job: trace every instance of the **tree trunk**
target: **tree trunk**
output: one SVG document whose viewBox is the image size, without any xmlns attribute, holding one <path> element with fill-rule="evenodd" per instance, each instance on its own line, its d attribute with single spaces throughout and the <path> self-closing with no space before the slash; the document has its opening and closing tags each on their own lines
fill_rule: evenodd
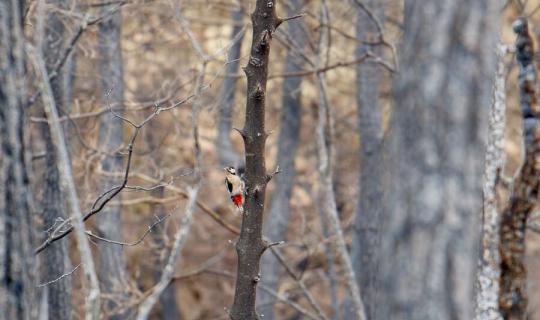
<svg viewBox="0 0 540 320">
<path fill-rule="evenodd" d="M 37 315 L 38 306 L 35 289 L 35 257 L 33 253 L 32 233 L 31 198 L 29 184 L 28 169 L 26 165 L 24 139 L 24 108 L 25 78 L 24 55 L 22 23 L 23 1 L 14 0 L 0 1 L 0 139 L 0 267 L 0 319 L 34 319 Z"/>
<path fill-rule="evenodd" d="M 260 319 L 255 310 L 256 294 L 256 287 L 261 277 L 259 270 L 261 255 L 269 245 L 262 240 L 262 228 L 266 185 L 271 177 L 266 173 L 265 158 L 265 144 L 268 134 L 265 130 L 265 101 L 270 45 L 273 34 L 282 21 L 277 17 L 275 0 L 257 0 L 255 9 L 252 15 L 253 37 L 248 65 L 244 68 L 247 78 L 247 96 L 244 128 L 240 132 L 244 140 L 246 169 L 245 174 L 245 182 L 246 188 L 241 233 L 236 245 L 238 260 L 237 275 L 234 302 L 229 317 L 234 320 L 249 319 Z"/>
<path fill-rule="evenodd" d="M 283 81 L 282 90 L 282 101 L 281 128 L 279 136 L 277 162 L 282 172 L 275 177 L 275 187 L 271 199 L 269 211 L 265 220 L 264 233 L 269 240 L 276 241 L 283 240 L 287 231 L 290 213 L 290 201 L 296 173 L 294 163 L 299 140 L 302 104 L 301 103 L 301 77 L 288 77 Z M 263 284 L 274 291 L 278 291 L 280 268 L 278 260 L 272 254 L 265 254 L 262 259 Z M 259 312 L 264 315 L 265 319 L 274 320 L 273 303 L 273 297 L 263 290 L 259 290 L 260 301 L 263 307 L 259 308 Z M 287 25 L 290 38 L 294 40 L 299 50 L 303 49 L 305 40 L 300 21 L 292 21 Z M 290 49 L 285 60 L 284 73 L 296 72 L 302 70 L 303 60 Z M 303 5 L 303 0 L 292 0 L 287 11 L 289 16 L 296 14 L 300 11 Z"/>
<path fill-rule="evenodd" d="M 223 83 L 219 97 L 219 123 L 218 136 L 216 141 L 216 145 L 219 157 L 220 165 L 225 166 L 239 166 L 241 160 L 238 155 L 234 150 L 230 136 L 231 132 L 235 98 L 236 88 L 238 77 L 234 76 L 239 72 L 241 48 L 244 35 L 242 23 L 244 12 L 241 4 L 238 9 L 232 13 L 232 18 L 234 25 L 230 36 L 231 41 L 235 41 L 230 49 L 228 57 L 228 63 L 226 67 L 226 76 Z"/>
<path fill-rule="evenodd" d="M 43 190 L 43 223 L 46 230 L 52 227 L 59 222 L 59 218 L 63 220 L 67 219 L 68 215 L 61 190 L 59 173 L 57 165 L 57 157 L 48 124 L 42 124 L 41 131 L 45 144 L 45 166 Z M 53 0 L 47 3 L 54 9 L 46 12 L 45 33 L 42 50 L 48 73 L 51 74 L 55 68 L 59 55 L 64 52 L 65 44 L 65 28 L 61 16 L 54 10 L 58 8 L 69 9 L 69 2 Z M 71 277 L 67 277 L 59 281 L 53 283 L 43 288 L 47 291 L 48 311 L 49 319 L 72 319 L 71 292 Z M 47 282 L 69 272 L 71 268 L 71 262 L 69 257 L 68 242 L 64 241 L 58 241 L 42 256 L 44 269 L 41 282 Z M 51 86 L 56 104 L 61 115 L 69 114 L 70 108 L 71 78 L 69 72 L 70 59 L 60 71 L 59 75 L 51 80 Z"/>
<path fill-rule="evenodd" d="M 324 213 L 326 220 L 321 222 L 324 224 L 323 229 L 328 228 L 329 233 L 333 239 L 332 243 L 334 247 L 336 255 L 342 263 L 344 277 L 347 287 L 348 293 L 351 298 L 353 307 L 352 319 L 361 320 L 366 320 L 365 311 L 363 303 L 357 283 L 352 264 L 351 258 L 347 250 L 336 203 L 333 179 L 333 170 L 332 153 L 333 149 L 332 140 L 333 136 L 332 131 L 332 120 L 327 90 L 325 73 L 317 73 L 316 77 L 319 94 L 318 115 L 316 131 L 316 137 L 318 169 L 318 198 L 320 202 L 320 206 L 319 210 Z M 317 60 L 316 67 L 319 69 L 323 68 L 328 62 L 327 58 L 330 48 L 330 31 L 328 27 L 323 27 L 329 25 L 329 14 L 327 2 L 323 0 L 321 6 L 321 10 L 319 19 L 319 23 L 322 27 L 320 31 L 319 40 L 317 48 Z M 331 282 L 337 279 L 330 279 Z"/>
<path fill-rule="evenodd" d="M 499 44 L 497 71 L 493 91 L 493 100 L 490 112 L 489 121 L 488 143 L 487 147 L 484 174 L 482 229 L 481 250 L 479 262 L 479 268 L 476 281 L 476 303 L 475 320 L 497 320 L 501 319 L 498 305 L 500 269 L 499 240 L 500 211 L 498 206 L 497 189 L 497 182 L 504 167 L 504 139 L 506 120 L 505 65 L 503 60 L 507 50 Z"/>
<path fill-rule="evenodd" d="M 482 0 L 472 2 L 464 0 L 450 1 L 429 0 L 425 1 L 405 0 L 404 27 L 400 59 L 401 68 L 394 81 L 394 109 L 390 144 L 389 171 L 391 175 L 389 198 L 389 209 L 386 215 L 381 264 L 383 272 L 380 278 L 384 283 L 384 312 L 380 310 L 379 319 L 472 319 L 474 306 L 474 285 L 479 239 L 479 214 L 482 204 L 482 177 L 485 141 L 495 59 L 495 46 L 497 35 L 498 6 L 494 1 Z"/>
<path fill-rule="evenodd" d="M 528 25 L 525 18 L 520 18 L 513 25 L 514 31 L 517 35 L 516 44 L 516 57 L 520 66 L 518 82 L 520 89 L 520 103 L 522 112 L 525 158 L 518 177 L 514 183 L 509 204 L 502 213 L 499 237 L 500 241 L 499 251 L 501 260 L 500 267 L 500 277 L 499 310 L 505 320 L 523 320 L 527 318 L 527 307 L 528 303 L 527 290 L 527 275 L 525 263 L 525 240 L 528 217 L 537 203 L 540 189 L 540 166 L 539 162 L 540 156 L 540 107 L 537 89 L 538 85 L 536 68 L 534 62 L 535 54 L 533 40 L 529 33 Z"/>
<path fill-rule="evenodd" d="M 356 72 L 358 127 L 361 142 L 359 155 L 360 163 L 359 198 L 353 227 L 352 260 L 359 287 L 362 293 L 368 319 L 376 319 L 377 299 L 380 242 L 384 192 L 383 185 L 384 166 L 383 147 L 383 135 L 381 109 L 379 102 L 379 88 L 381 67 L 376 63 L 368 61 L 357 65 Z M 358 39 L 375 42 L 379 39 L 377 26 L 361 8 L 357 6 L 356 34 Z M 378 56 L 382 55 L 381 44 L 369 45 L 359 43 L 356 52 L 357 59 L 364 56 L 368 50 Z M 380 22 L 384 19 L 384 11 L 380 0 L 369 0 L 366 5 Z"/>
<path fill-rule="evenodd" d="M 101 57 L 100 65 L 102 82 L 102 103 L 118 110 L 123 108 L 124 93 L 122 49 L 121 44 L 121 27 L 122 23 L 121 12 L 118 11 L 100 23 L 98 31 L 99 50 Z M 99 242 L 99 264 L 103 291 L 116 297 L 105 306 L 109 311 L 125 303 L 125 286 L 127 278 L 123 247 L 105 242 Z M 109 112 L 101 116 L 99 133 L 100 149 L 115 155 L 105 155 L 101 163 L 102 169 L 107 172 L 121 172 L 123 168 L 123 158 L 118 152 L 118 148 L 123 145 L 123 121 Z M 105 207 L 97 225 L 97 231 L 101 237 L 121 241 L 122 230 L 121 217 L 121 206 Z M 113 177 L 102 177 L 100 183 L 102 192 L 119 183 Z M 111 317 L 111 319 L 123 319 L 123 315 L 119 314 Z M 108 7 L 104 6 L 101 11 L 106 14 Z"/>
<path fill-rule="evenodd" d="M 166 228 L 164 224 L 158 224 L 150 234 L 155 247 L 153 258 L 154 278 L 157 284 L 162 275 L 164 264 L 166 263 L 164 255 L 167 250 L 164 239 L 166 232 Z M 176 296 L 175 282 L 172 282 L 163 292 L 159 298 L 160 308 L 161 313 L 158 319 L 169 320 L 181 320 L 181 315 L 178 311 Z M 147 123 L 148 129 L 146 138 L 149 149 L 152 150 L 152 154 L 156 154 L 152 160 L 156 168 L 161 168 L 162 164 L 162 160 L 160 156 L 159 147 L 160 143 L 159 138 L 159 122 L 154 120 Z M 153 204 L 151 211 L 152 221 L 156 217 L 163 217 L 166 213 L 166 207 L 162 204 Z M 165 191 L 163 186 L 151 191 L 152 196 L 160 199 L 164 197 Z"/>
</svg>

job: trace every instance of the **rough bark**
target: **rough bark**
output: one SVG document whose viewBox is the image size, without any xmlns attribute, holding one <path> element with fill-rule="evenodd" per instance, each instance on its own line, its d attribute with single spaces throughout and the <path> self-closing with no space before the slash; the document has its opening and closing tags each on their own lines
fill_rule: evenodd
<svg viewBox="0 0 540 320">
<path fill-rule="evenodd" d="M 0 1 L 0 161 L 0 311 L 0 319 L 31 319 L 36 317 L 37 307 L 35 289 L 35 260 L 32 250 L 32 233 L 30 193 L 28 174 L 25 158 L 24 129 L 24 99 L 25 77 L 22 23 L 23 2 L 16 0 Z"/>
<path fill-rule="evenodd" d="M 514 183 L 509 204 L 503 211 L 501 216 L 499 253 L 501 258 L 500 271 L 500 278 L 499 309 L 504 319 L 519 320 L 526 320 L 528 297 L 527 299 L 525 255 L 525 239 L 527 220 L 537 201 L 540 188 L 540 166 L 539 162 L 540 156 L 540 107 L 538 103 L 537 82 L 537 72 L 534 63 L 534 50 L 533 41 L 530 35 L 526 19 L 521 17 L 513 25 L 513 30 L 517 34 L 516 45 L 516 57 L 520 67 L 518 81 L 520 89 L 520 103 L 522 112 L 525 158 L 518 177 Z"/>
<path fill-rule="evenodd" d="M 288 227 L 290 212 L 290 201 L 296 173 L 294 162 L 299 140 L 301 116 L 301 77 L 288 77 L 283 81 L 282 90 L 281 128 L 279 133 L 277 163 L 280 167 L 281 173 L 274 178 L 275 187 L 271 199 L 268 213 L 265 219 L 264 232 L 267 238 L 273 241 L 280 241 L 284 239 Z M 264 276 L 261 281 L 265 286 L 273 290 L 278 291 L 280 268 L 279 261 L 272 255 L 268 253 L 263 255 L 261 271 Z M 273 304 L 274 297 L 262 289 L 258 291 L 262 307 L 258 310 L 266 319 L 274 319 Z M 294 40 L 298 50 L 303 50 L 305 39 L 301 26 L 301 21 L 290 21 L 287 27 L 290 38 Z M 296 72 L 302 70 L 303 59 L 290 50 L 285 59 L 284 73 Z M 292 0 L 287 11 L 289 17 L 297 14 L 303 6 L 303 0 Z"/>
<path fill-rule="evenodd" d="M 275 0 L 257 0 L 255 9 L 252 15 L 253 35 L 249 61 L 244 70 L 247 77 L 247 92 L 245 120 L 244 128 L 240 132 L 243 138 L 245 147 L 245 162 L 246 166 L 245 177 L 246 188 L 241 233 L 236 245 L 238 260 L 236 285 L 234 301 L 229 317 L 234 320 L 249 319 L 260 319 L 255 309 L 256 295 L 256 287 L 261 277 L 259 271 L 261 255 L 269 245 L 262 240 L 263 216 L 266 186 L 271 177 L 266 173 L 265 156 L 265 143 L 268 135 L 265 129 L 265 102 L 270 46 L 273 34 L 282 21 L 277 17 Z"/>
<path fill-rule="evenodd" d="M 476 282 L 476 301 L 475 320 L 496 320 L 501 319 L 498 306 L 500 267 L 499 242 L 500 211 L 498 206 L 497 189 L 497 182 L 504 165 L 504 139 L 506 116 L 505 72 L 504 59 L 506 49 L 499 45 L 498 52 L 498 63 L 495 81 L 493 88 L 493 100 L 490 112 L 489 120 L 488 143 L 487 147 L 484 174 L 482 228 L 481 251 Z"/>
<path fill-rule="evenodd" d="M 121 12 L 118 11 L 100 23 L 98 30 L 98 42 L 101 58 L 100 62 L 102 101 L 104 105 L 122 109 L 124 99 L 123 66 L 121 40 L 121 27 L 122 21 Z M 103 292 L 116 296 L 106 306 L 110 311 L 126 302 L 125 287 L 127 280 L 126 266 L 123 247 L 100 241 L 98 250 L 99 254 L 99 267 Z M 108 153 L 101 162 L 102 169 L 107 172 L 121 172 L 123 168 L 123 159 L 118 149 L 123 145 L 123 121 L 110 113 L 101 116 L 99 133 L 100 149 Z M 97 228 L 99 236 L 109 239 L 121 240 L 122 231 L 121 214 L 122 206 L 104 207 Z M 100 190 L 104 191 L 109 189 L 118 183 L 115 178 L 106 176 L 100 179 Z M 111 319 L 122 319 L 122 314 L 111 316 Z M 108 6 L 103 6 L 102 13 L 108 12 Z"/>
<path fill-rule="evenodd" d="M 47 124 L 43 124 L 41 128 L 42 136 L 45 142 L 45 167 L 43 189 L 43 223 L 46 230 L 52 227 L 60 221 L 68 218 L 60 186 L 60 177 L 57 166 L 57 157 L 51 135 Z M 61 16 L 56 10 L 60 8 L 65 10 L 69 8 L 69 1 L 52 0 L 47 3 L 49 7 L 46 13 L 46 20 L 44 28 L 45 33 L 42 50 L 47 70 L 49 74 L 55 69 L 58 57 L 65 51 L 65 35 L 66 31 Z M 71 294 L 71 277 L 66 277 L 62 281 L 58 281 L 46 286 L 48 306 L 48 319 L 72 319 Z M 42 256 L 44 269 L 41 282 L 46 282 L 71 271 L 71 262 L 69 257 L 68 244 L 65 240 L 53 244 L 47 253 Z M 61 115 L 69 114 L 71 86 L 70 67 L 60 69 L 59 75 L 51 80 L 50 84 L 57 107 Z M 68 61 L 67 66 L 72 62 Z"/>
<path fill-rule="evenodd" d="M 353 228 L 353 238 L 351 256 L 354 269 L 360 289 L 363 294 L 367 319 L 376 319 L 378 283 L 380 240 L 380 227 L 382 222 L 383 200 L 384 195 L 383 188 L 384 163 L 383 150 L 383 135 L 381 109 L 379 102 L 379 90 L 381 67 L 375 62 L 368 61 L 357 65 L 356 72 L 358 128 L 360 136 L 360 150 L 359 157 L 360 163 L 359 196 Z M 374 21 L 357 5 L 356 35 L 358 39 L 376 42 L 379 38 L 378 28 Z M 357 58 L 361 58 L 369 51 L 378 56 L 382 55 L 382 49 L 380 45 L 368 45 L 359 43 L 356 52 Z M 380 0 L 370 0 L 364 3 L 380 22 L 384 17 L 384 11 Z"/>
<path fill-rule="evenodd" d="M 216 141 L 216 145 L 219 157 L 220 164 L 223 166 L 239 166 L 241 161 L 238 155 L 234 150 L 230 136 L 231 132 L 235 98 L 236 86 L 239 78 L 235 76 L 239 71 L 241 48 L 244 36 L 243 28 L 241 24 L 244 13 L 242 6 L 239 6 L 238 10 L 233 12 L 232 17 L 234 25 L 230 37 L 234 42 L 229 52 L 228 59 L 228 63 L 226 67 L 226 75 L 219 96 L 219 117 L 218 136 Z"/>
<path fill-rule="evenodd" d="M 379 319 L 472 319 L 474 307 L 474 288 L 479 239 L 479 214 L 482 203 L 482 177 L 485 140 L 495 60 L 495 47 L 497 35 L 498 5 L 493 1 L 483 0 L 472 2 L 464 0 L 452 1 L 411 1 L 405 1 L 404 26 L 400 59 L 401 68 L 394 81 L 393 95 L 395 104 L 392 122 L 388 162 L 390 175 L 389 209 L 386 214 L 381 264 L 385 308 L 380 309 Z"/>
</svg>

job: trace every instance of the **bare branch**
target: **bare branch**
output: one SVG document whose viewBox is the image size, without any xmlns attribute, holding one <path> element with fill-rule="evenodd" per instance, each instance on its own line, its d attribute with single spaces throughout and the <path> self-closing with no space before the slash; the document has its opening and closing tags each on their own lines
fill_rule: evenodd
<svg viewBox="0 0 540 320">
<path fill-rule="evenodd" d="M 164 221 L 172 215 L 168 214 L 160 218 L 147 228 L 147 230 L 136 240 L 132 242 L 123 242 L 107 239 L 94 234 L 90 231 L 86 231 L 86 234 L 91 237 L 98 240 L 109 243 L 117 245 L 126 246 L 135 246 L 142 242 L 145 238 L 152 230 L 156 226 Z"/>
<path fill-rule="evenodd" d="M 57 278 L 50 281 L 45 282 L 45 283 L 38 284 L 36 287 L 44 287 L 59 281 L 66 277 L 70 276 L 81 266 L 80 262 L 77 266 L 70 271 L 64 274 L 63 274 Z"/>
</svg>

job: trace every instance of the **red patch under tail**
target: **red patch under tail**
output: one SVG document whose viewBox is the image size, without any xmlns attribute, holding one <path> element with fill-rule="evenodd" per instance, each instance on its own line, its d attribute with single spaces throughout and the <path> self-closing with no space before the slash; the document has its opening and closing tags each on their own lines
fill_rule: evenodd
<svg viewBox="0 0 540 320">
<path fill-rule="evenodd" d="M 243 205 L 243 196 L 241 195 L 233 195 L 235 196 L 231 196 L 231 198 L 234 204 L 239 207 Z"/>
</svg>

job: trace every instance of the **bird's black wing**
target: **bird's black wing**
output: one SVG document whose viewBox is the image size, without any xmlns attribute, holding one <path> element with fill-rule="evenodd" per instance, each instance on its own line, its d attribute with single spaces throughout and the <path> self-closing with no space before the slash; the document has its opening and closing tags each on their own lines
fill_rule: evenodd
<svg viewBox="0 0 540 320">
<path fill-rule="evenodd" d="M 230 193 L 232 192 L 233 186 L 231 182 L 226 178 L 225 179 L 225 184 L 227 188 L 227 189 L 229 192 Z"/>
</svg>

